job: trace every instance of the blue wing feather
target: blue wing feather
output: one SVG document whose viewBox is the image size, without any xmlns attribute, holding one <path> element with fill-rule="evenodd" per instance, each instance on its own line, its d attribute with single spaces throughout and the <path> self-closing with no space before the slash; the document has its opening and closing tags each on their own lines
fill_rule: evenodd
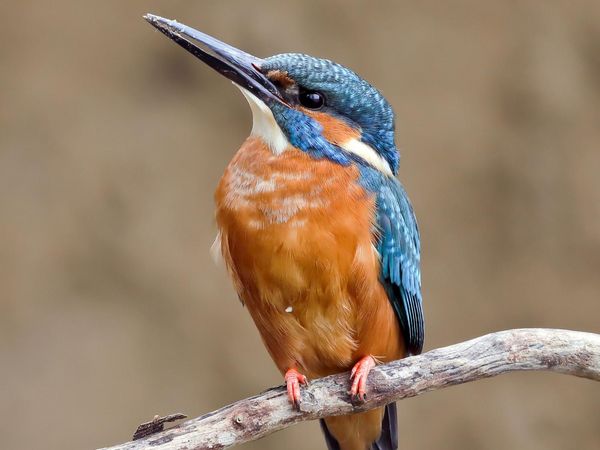
<svg viewBox="0 0 600 450">
<path fill-rule="evenodd" d="M 376 195 L 376 247 L 380 255 L 381 267 L 381 279 L 400 324 L 407 349 L 410 354 L 418 354 L 422 351 L 424 338 L 424 322 L 421 291 L 420 266 L 420 241 L 418 227 L 413 210 L 406 193 L 398 180 L 368 169 L 363 169 L 361 179 L 363 186 Z"/>
</svg>

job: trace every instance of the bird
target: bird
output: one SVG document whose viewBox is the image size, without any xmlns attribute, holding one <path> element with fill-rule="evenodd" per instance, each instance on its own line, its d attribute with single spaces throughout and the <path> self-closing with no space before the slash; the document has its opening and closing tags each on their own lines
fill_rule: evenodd
<svg viewBox="0 0 600 450">
<path fill-rule="evenodd" d="M 424 339 L 424 324 L 420 264 L 420 239 L 416 218 L 405 189 L 397 178 L 400 157 L 395 142 L 395 118 L 391 105 L 376 88 L 349 69 L 332 61 L 297 53 L 285 53 L 261 59 L 174 20 L 148 14 L 143 17 L 158 30 L 235 84 L 247 99 L 253 115 L 252 130 L 226 168 L 215 192 L 217 235 L 214 247 L 225 263 L 241 302 L 247 308 L 269 353 L 283 377 L 292 407 L 299 408 L 307 380 L 350 371 L 348 393 L 354 403 L 367 400 L 369 371 L 378 364 L 421 353 Z M 392 450 L 398 447 L 397 416 L 395 402 L 386 406 L 354 414 L 320 419 L 328 450 Z"/>
</svg>

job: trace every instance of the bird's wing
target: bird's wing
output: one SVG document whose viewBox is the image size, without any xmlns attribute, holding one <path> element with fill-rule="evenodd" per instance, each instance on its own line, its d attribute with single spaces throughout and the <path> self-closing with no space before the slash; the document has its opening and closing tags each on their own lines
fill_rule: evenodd
<svg viewBox="0 0 600 450">
<path fill-rule="evenodd" d="M 394 178 L 388 178 L 380 184 L 376 192 L 376 210 L 377 238 L 376 245 L 380 256 L 381 266 L 381 279 L 400 324 L 407 349 L 410 354 L 418 354 L 422 352 L 424 337 L 424 322 L 421 291 L 420 268 L 420 241 L 418 228 L 412 207 L 406 193 L 399 181 Z"/>
</svg>

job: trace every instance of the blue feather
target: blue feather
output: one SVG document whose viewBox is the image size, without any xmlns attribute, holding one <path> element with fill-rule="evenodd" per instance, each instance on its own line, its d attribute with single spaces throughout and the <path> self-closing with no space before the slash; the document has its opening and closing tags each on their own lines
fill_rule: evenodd
<svg viewBox="0 0 600 450">
<path fill-rule="evenodd" d="M 410 354 L 418 354 L 422 351 L 424 338 L 424 321 L 421 291 L 420 260 L 420 241 L 418 227 L 410 201 L 400 182 L 395 178 L 387 176 L 367 166 L 361 166 L 361 185 L 376 196 L 376 247 L 380 255 L 381 272 L 380 277 L 400 324 L 407 349 Z"/>
</svg>

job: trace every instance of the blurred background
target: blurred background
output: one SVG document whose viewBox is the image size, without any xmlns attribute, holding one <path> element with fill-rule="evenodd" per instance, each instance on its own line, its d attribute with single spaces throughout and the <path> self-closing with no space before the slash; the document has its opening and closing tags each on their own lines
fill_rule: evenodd
<svg viewBox="0 0 600 450">
<path fill-rule="evenodd" d="M 212 192 L 229 159 L 249 132 L 252 117 L 244 99 L 230 84 L 153 29 L 140 17 L 147 11 L 177 19 L 261 57 L 293 50 L 335 60 L 351 67 L 383 91 L 396 110 L 402 156 L 401 174 L 419 218 L 423 245 L 423 286 L 427 324 L 426 350 L 494 331 L 520 327 L 553 327 L 600 332 L 600 2 L 583 0 L 482 2 L 462 0 L 442 2 L 308 0 L 289 4 L 265 0 L 24 1 L 2 2 L 0 37 L 0 444 L 3 449 L 91 449 L 128 440 L 137 425 L 157 415 L 181 411 L 194 417 L 282 382 L 261 343 L 247 312 L 240 306 L 223 269 L 214 265 L 208 252 L 215 236 Z M 428 394 L 400 403 L 401 449 L 600 449 L 600 385 L 585 380 L 544 373 L 515 374 Z M 247 450 L 292 450 L 324 448 L 317 424 L 308 422 L 239 448 Z"/>
</svg>

